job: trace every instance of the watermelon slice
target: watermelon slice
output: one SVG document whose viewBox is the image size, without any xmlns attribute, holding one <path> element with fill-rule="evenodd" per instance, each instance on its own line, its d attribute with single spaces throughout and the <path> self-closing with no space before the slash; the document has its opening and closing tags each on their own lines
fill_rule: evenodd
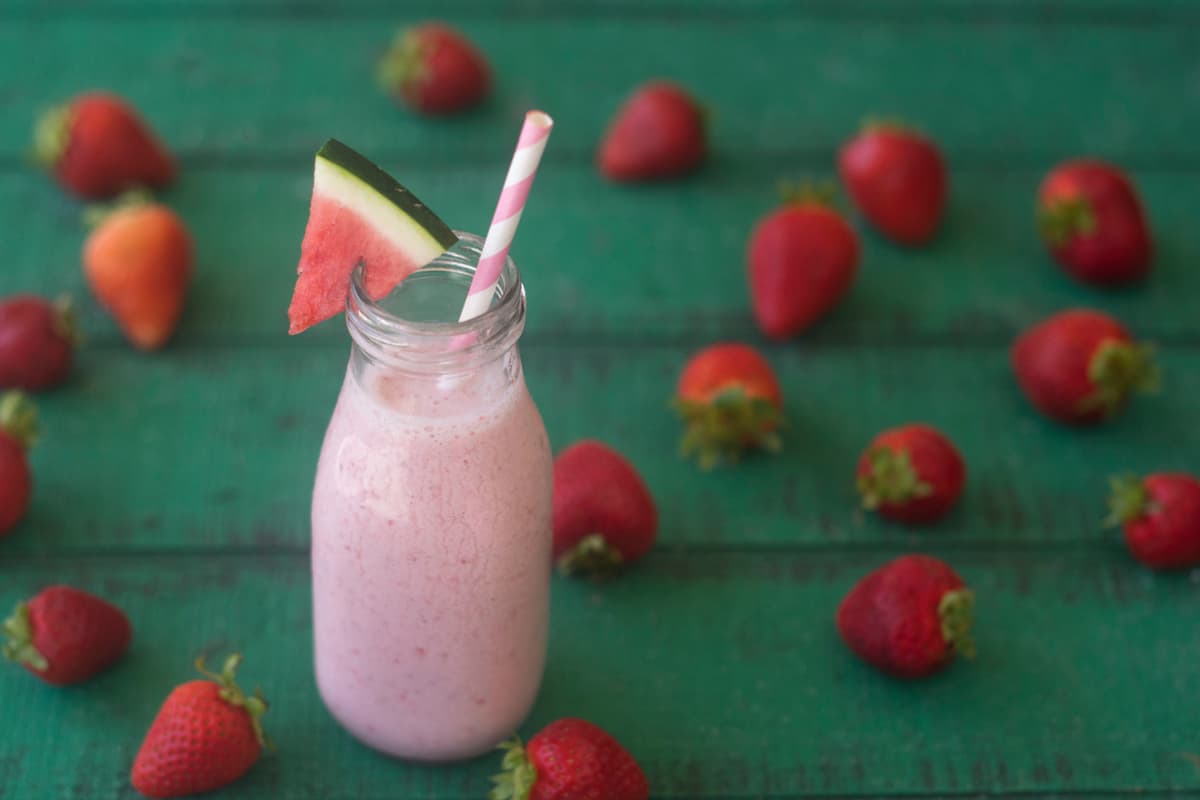
<svg viewBox="0 0 1200 800">
<path fill-rule="evenodd" d="M 297 280 L 288 313 L 291 335 L 343 312 L 352 271 L 361 260 L 366 266 L 366 290 L 373 300 L 383 297 L 410 274 L 439 256 L 459 241 L 450 228 L 412 194 L 372 162 L 337 140 L 329 139 L 316 154 L 310 213 L 301 248 Z"/>
</svg>

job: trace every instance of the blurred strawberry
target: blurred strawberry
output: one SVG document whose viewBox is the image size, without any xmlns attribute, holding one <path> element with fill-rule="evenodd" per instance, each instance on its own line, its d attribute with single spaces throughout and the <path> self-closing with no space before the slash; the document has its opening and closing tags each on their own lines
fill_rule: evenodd
<svg viewBox="0 0 1200 800">
<path fill-rule="evenodd" d="M 1059 165 L 1047 175 L 1040 188 L 1038 200 L 1038 222 L 1043 239 L 1054 258 L 1072 275 L 1083 282 L 1102 286 L 1126 283 L 1143 278 L 1151 268 L 1153 245 L 1147 221 L 1133 184 L 1126 174 L 1116 167 L 1097 160 L 1076 160 Z"/>
<path fill-rule="evenodd" d="M 653 81 L 640 86 L 618 111 L 601 144 L 598 156 L 598 168 L 604 176 L 615 181 L 646 181 L 677 177 L 692 171 L 705 159 L 707 149 L 705 116 L 700 106 L 681 86 L 665 81 Z"/>
<path fill-rule="evenodd" d="M 77 339 L 70 303 L 66 299 L 52 303 L 34 295 L 15 295 L 0 301 L 0 388 L 14 388 L 35 391 L 51 388 L 63 382 L 70 372 Z"/>
<path fill-rule="evenodd" d="M 476 105 L 487 95 L 491 87 L 491 71 L 486 59 L 459 31 L 443 23 L 424 23 L 401 32 L 379 65 L 379 77 L 385 88 L 397 99 L 416 111 L 427 115 L 448 115 Z"/>
<path fill-rule="evenodd" d="M 119 96 L 104 92 L 89 92 L 47 112 L 39 120 L 35 133 L 35 158 L 55 174 L 61 184 L 82 198 L 93 199 L 108 197 L 136 187 L 160 188 L 172 182 L 176 174 L 176 165 L 170 154 L 133 108 Z"/>
</svg>

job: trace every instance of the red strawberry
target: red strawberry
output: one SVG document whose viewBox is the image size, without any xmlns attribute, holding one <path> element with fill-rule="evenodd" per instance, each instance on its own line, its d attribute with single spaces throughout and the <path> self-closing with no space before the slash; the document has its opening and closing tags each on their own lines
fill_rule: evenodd
<svg viewBox="0 0 1200 800">
<path fill-rule="evenodd" d="M 63 382 L 70 372 L 76 340 L 73 318 L 69 303 L 63 300 L 53 304 L 33 295 L 16 295 L 0 302 L 0 388 L 16 388 L 32 391 L 50 388 Z"/>
<path fill-rule="evenodd" d="M 7 641 L 3 649 L 5 657 L 20 664 L 46 683 L 60 686 L 83 682 L 118 661 L 128 648 L 132 635 L 129 621 L 119 608 L 96 596 L 67 586 L 50 586 L 27 602 L 18 604 L 12 616 L 3 623 Z"/>
<path fill-rule="evenodd" d="M 638 763 L 613 737 L 599 727 L 581 719 L 565 718 L 549 724 L 523 747 L 518 739 L 504 744 L 503 772 L 492 779 L 496 785 L 489 794 L 490 800 L 646 800 L 649 795 L 648 783 Z"/>
<path fill-rule="evenodd" d="M 27 459 L 27 451 L 37 438 L 37 418 L 36 409 L 26 396 L 19 392 L 12 391 L 0 396 L 0 537 L 10 532 L 27 512 L 32 494 L 32 478 Z"/>
<path fill-rule="evenodd" d="M 909 523 L 929 522 L 944 516 L 955 504 L 962 492 L 966 475 L 965 463 L 954 444 L 936 428 L 921 424 L 909 424 L 881 432 L 871 443 L 860 459 L 857 470 L 857 485 L 865 507 L 892 519 Z"/>
<path fill-rule="evenodd" d="M 653 545 L 657 531 L 657 510 L 652 496 L 635 468 L 619 453 L 598 441 L 583 440 L 560 452 L 554 463 L 553 498 L 553 555 L 564 574 L 606 572 L 640 559 Z"/>
<path fill-rule="evenodd" d="M 1097 160 L 1076 160 L 1059 165 L 1047 175 L 1040 188 L 1038 200 L 1038 219 L 1040 231 L 1050 253 L 1071 274 L 1083 282 L 1098 285 L 1113 285 L 1138 280 L 1147 274 L 1151 266 L 1153 244 L 1140 201 L 1130 179 L 1118 168 Z"/>
<path fill-rule="evenodd" d="M 618 111 L 601 145 L 598 156 L 598 167 L 604 176 L 615 181 L 640 181 L 670 178 L 689 173 L 705 159 L 707 146 L 704 114 L 701 108 L 683 88 L 667 81 L 653 81 L 640 86 Z"/>
<path fill-rule="evenodd" d="M 460 32 L 445 24 L 427 23 L 407 29 L 398 34 L 392 47 L 380 63 L 379 76 L 385 87 L 397 100 L 401 100 L 414 110 L 428 115 L 445 115 L 460 111 L 476 104 L 488 94 L 491 86 L 491 71 L 486 59 Z"/>
<path fill-rule="evenodd" d="M 709 469 L 723 458 L 734 463 L 743 450 L 756 447 L 772 451 L 781 449 L 777 430 L 782 423 L 782 394 L 776 376 L 764 358 L 750 346 L 730 343 L 711 346 L 695 354 L 685 367 L 678 384 L 675 405 L 686 425 L 682 448 L 684 456 L 696 452 L 703 467 Z"/>
<path fill-rule="evenodd" d="M 39 120 L 35 135 L 35 154 L 39 161 L 53 171 L 61 184 L 81 197 L 91 199 L 107 197 L 137 186 L 158 188 L 168 184 L 175 178 L 176 166 L 171 155 L 130 105 L 115 95 L 102 92 L 92 92 L 79 95 L 66 104 L 50 110 Z"/>
<path fill-rule="evenodd" d="M 1133 341 L 1126 328 L 1113 318 L 1098 311 L 1077 309 L 1060 312 L 1031 327 L 1019 337 L 1012 348 L 1011 359 L 1018 382 L 1031 403 L 1049 417 L 1070 424 L 1093 424 L 1113 416 L 1124 407 L 1133 391 L 1153 391 L 1158 386 L 1158 373 L 1150 347 Z"/>
<path fill-rule="evenodd" d="M 191 279 L 193 256 L 192 239 L 185 225 L 173 211 L 159 203 L 119 207 L 96 227 L 85 242 L 82 256 L 85 275 L 97 299 L 114 317 L 129 341 L 142 350 L 152 350 L 163 346 L 173 333 L 183 309 L 188 285 Z"/>
<path fill-rule="evenodd" d="M 759 327 L 766 336 L 777 339 L 787 338 L 806 329 L 834 307 L 854 282 L 858 266 L 859 244 L 857 235 L 839 214 L 813 197 L 802 196 L 760 220 L 751 236 L 747 251 L 748 274 L 754 314 Z"/>
<path fill-rule="evenodd" d="M 941 560 L 925 555 L 905 555 L 887 564 L 862 578 L 844 598 L 837 612 L 837 626 L 844 641 L 860 658 L 887 673 L 904 678 L 922 677 L 940 670 L 958 653 L 970 657 L 975 653 L 970 635 L 974 597 L 961 578 Z"/>
<path fill-rule="evenodd" d="M 242 657 L 236 654 L 228 657 L 220 675 L 207 672 L 201 658 L 195 666 L 207 678 L 176 686 L 159 711 L 136 757 L 132 771 L 132 786 L 145 797 L 166 798 L 203 793 L 226 786 L 244 775 L 258 760 L 265 741 L 260 720 L 268 705 L 260 694 L 246 696 L 235 682 L 235 674 Z"/>
<path fill-rule="evenodd" d="M 1200 480 L 1185 473 L 1156 473 L 1145 477 L 1125 476 L 1112 479 L 1113 492 L 1110 502 L 1110 523 L 1122 525 L 1129 550 L 1138 560 L 1155 569 L 1189 568 L 1200 566 Z"/>
<path fill-rule="evenodd" d="M 861 213 L 883 234 L 903 245 L 920 245 L 931 239 L 937 231 L 941 221 L 947 192 L 946 168 L 936 143 L 918 133 L 896 125 L 869 125 L 841 148 L 838 159 L 840 173 L 847 190 Z"/>
</svg>

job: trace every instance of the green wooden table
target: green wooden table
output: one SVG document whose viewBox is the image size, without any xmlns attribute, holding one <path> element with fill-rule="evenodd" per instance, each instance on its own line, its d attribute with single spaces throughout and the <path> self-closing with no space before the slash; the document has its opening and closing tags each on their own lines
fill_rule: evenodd
<svg viewBox="0 0 1200 800">
<path fill-rule="evenodd" d="M 585 716 L 615 733 L 644 764 L 657 798 L 727 798 L 1173 795 L 1200 791 L 1200 574 L 1157 576 L 1137 566 L 1099 522 L 1110 472 L 1200 468 L 1200 137 L 1200 7 L 1184 0 L 731 1 L 649 0 L 413 0 L 400 13 L 382 0 L 7 0 L 0 9 L 0 291 L 70 292 L 81 300 L 87 340 L 73 384 L 41 398 L 45 436 L 33 458 L 38 492 L 27 522 L 0 544 L 0 603 L 5 607 L 55 581 L 86 587 L 120 602 L 136 625 L 135 645 L 120 666 L 82 688 L 50 689 L 13 668 L 0 673 L 0 796 L 16 800 L 133 798 L 127 770 L 158 704 L 199 653 L 245 652 L 244 676 L 275 701 L 265 721 L 279 748 L 223 798 L 483 798 L 494 759 L 438 769 L 393 763 L 356 744 L 321 708 L 311 670 L 307 508 L 314 465 L 347 355 L 348 337 L 337 322 L 289 340 L 284 316 L 310 193 L 312 152 L 332 134 L 376 157 L 457 227 L 485 228 L 523 110 L 537 104 L 559 123 L 515 249 L 531 295 L 525 364 L 556 449 L 584 435 L 609 440 L 641 466 L 662 510 L 661 545 L 641 566 L 609 585 L 555 581 L 549 672 L 526 733 L 561 715 Z M 866 233 L 863 267 L 852 297 L 809 337 L 765 349 L 781 374 L 792 424 L 784 454 L 705 475 L 680 461 L 666 401 L 685 356 L 717 339 L 759 341 L 748 312 L 741 255 L 750 225 L 773 205 L 776 179 L 831 175 L 834 147 L 868 114 L 901 115 L 938 136 L 952 165 L 953 199 L 943 236 L 927 251 L 901 251 Z M 189 308 L 173 346 L 152 357 L 132 352 L 87 298 L 79 267 L 80 208 L 22 160 L 33 114 L 47 103 L 93 86 L 116 89 L 140 105 L 182 158 L 183 177 L 166 197 L 195 231 L 199 263 Z M 1022 325 L 1073 303 L 1107 308 L 1160 346 L 1167 387 L 1103 430 L 1068 432 L 1038 418 L 1021 399 L 1007 370 L 1006 347 Z M 860 664 L 837 642 L 831 615 L 844 590 L 865 570 L 912 549 L 948 558 L 978 591 L 978 659 L 918 685 L 892 682 Z M 1049 264 L 1031 230 L 1031 200 L 1040 175 L 1059 159 L 1084 152 L 1110 157 L 1133 169 L 1153 218 L 1160 251 L 1157 274 L 1145 287 L 1105 295 L 1074 285 Z M 593 148 L 609 114 L 632 84 L 660 74 L 684 81 L 714 109 L 714 158 L 705 172 L 683 183 L 634 189 L 602 183 L 592 168 Z M 877 429 L 915 418 L 939 424 L 960 443 L 972 470 L 967 498 L 943 525 L 903 531 L 857 512 L 851 477 L 857 454 Z M 499 80 L 491 105 L 458 121 L 423 122 L 393 108 L 372 85 L 371 68 L 395 25 L 437 14 L 458 23 L 491 55 Z"/>
</svg>

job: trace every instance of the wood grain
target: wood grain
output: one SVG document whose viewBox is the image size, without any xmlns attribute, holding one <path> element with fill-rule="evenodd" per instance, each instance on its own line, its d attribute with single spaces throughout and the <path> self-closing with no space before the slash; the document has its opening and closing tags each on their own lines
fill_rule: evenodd
<svg viewBox="0 0 1200 800">
<path fill-rule="evenodd" d="M 704 473 L 676 456 L 679 427 L 667 405 L 688 350 L 669 346 L 639 348 L 532 345 L 523 350 L 529 381 L 556 450 L 582 437 L 602 438 L 625 453 L 643 472 L 661 508 L 661 548 L 859 547 L 904 542 L 967 547 L 998 544 L 1119 550 L 1119 536 L 1101 529 L 1109 475 L 1119 472 L 1195 468 L 1200 436 L 1194 421 L 1195 396 L 1200 395 L 1200 353 L 1165 351 L 1166 392 L 1137 400 L 1127 413 L 1105 429 L 1072 431 L 1038 418 L 1015 389 L 1003 349 L 907 348 L 902 350 L 773 348 L 767 351 L 782 380 L 790 422 L 783 455 L 751 458 L 737 468 Z M 347 351 L 339 346 L 315 348 L 291 342 L 281 348 L 179 349 L 153 359 L 116 349 L 87 353 L 75 383 L 42 399 L 44 436 L 32 458 L 38 481 L 33 509 L 24 525 L 4 542 L 5 555 L 153 551 L 301 551 L 307 546 L 310 487 L 322 438 L 344 368 Z M 941 526 L 910 531 L 866 516 L 857 509 L 852 476 L 859 453 L 878 430 L 915 419 L 935 423 L 958 442 L 970 467 L 969 487 L 963 504 Z"/>
<path fill-rule="evenodd" d="M 631 188 L 605 184 L 588 165 L 546 164 L 512 252 L 523 270 L 529 297 L 528 340 L 641 345 L 663 341 L 696 345 L 727 338 L 759 339 L 749 308 L 744 252 L 753 224 L 778 203 L 775 184 L 780 177 L 831 177 L 828 164 L 811 171 L 805 164 L 783 162 L 769 169 L 722 163 L 678 186 Z M 1200 247 L 1193 233 L 1200 186 L 1192 173 L 1141 171 L 1136 176 L 1153 220 L 1158 249 L 1155 275 L 1143 287 L 1104 293 L 1072 282 L 1046 255 L 1034 230 L 1032 204 L 1042 170 L 986 170 L 963 168 L 953 172 L 953 202 L 943 233 L 931 247 L 917 251 L 894 247 L 860 225 L 864 249 L 858 282 L 838 311 L 794 345 L 801 351 L 838 344 L 891 348 L 907 345 L 1006 346 L 1021 329 L 1051 312 L 1080 304 L 1116 313 L 1140 336 L 1165 344 L 1200 344 L 1193 299 L 1200 301 Z M 177 342 L 184 346 L 281 343 L 311 188 L 311 156 L 278 169 L 193 168 L 165 198 L 189 224 L 198 245 L 196 278 Z M 79 207 L 38 174 L 23 172 L 0 176 L 0 216 L 11 226 L 0 292 L 70 293 L 80 299 L 89 343 L 106 346 L 120 340 L 115 328 L 89 300 L 78 265 L 83 236 Z M 495 197 L 488 187 L 502 183 L 504 166 L 429 166 L 412 159 L 394 159 L 385 164 L 457 229 L 484 229 Z M 292 342 L 291 347 L 345 340 L 341 321 L 331 321 Z"/>
<path fill-rule="evenodd" d="M 16 161 L 25 149 L 32 117 L 44 106 L 88 88 L 107 87 L 129 96 L 185 158 L 278 159 L 309 157 L 328 135 L 343 138 L 380 157 L 408 155 L 445 164 L 507 161 L 523 112 L 536 105 L 550 110 L 558 121 L 550 159 L 588 160 L 615 107 L 636 83 L 660 75 L 688 84 L 712 110 L 715 151 L 771 163 L 795 153 L 826 155 L 867 117 L 900 115 L 936 134 L 951 157 L 1008 165 L 1083 151 L 1143 164 L 1149 159 L 1195 166 L 1200 159 L 1200 104 L 1196 104 L 1196 26 L 1173 24 L 1119 27 L 1082 23 L 1045 29 L 1035 24 L 969 25 L 924 17 L 899 26 L 887 20 L 761 19 L 606 19 L 464 19 L 462 28 L 488 52 L 499 77 L 494 99 L 487 108 L 458 119 L 431 123 L 394 109 L 374 83 L 373 66 L 390 39 L 390 26 L 375 19 L 266 18 L 151 18 L 137 21 L 136 31 L 120 16 L 80 19 L 51 15 L 0 25 L 0 155 Z"/>
<path fill-rule="evenodd" d="M 616 734 L 644 764 L 656 798 L 792 798 L 839 795 L 1141 792 L 1200 791 L 1191 723 L 1200 709 L 1192 686 L 1200 645 L 1187 631 L 1200 611 L 1200 591 L 1186 576 L 1157 579 L 1117 554 L 1070 555 L 943 552 L 978 592 L 978 658 L 919 685 L 895 683 L 857 662 L 839 643 L 830 621 L 839 599 L 860 573 L 892 557 L 895 547 L 867 554 L 656 554 L 624 579 L 603 585 L 556 582 L 551 652 L 543 690 L 525 734 L 566 713 L 590 718 Z M 483 797 L 497 760 L 489 757 L 452 769 L 400 765 L 358 746 L 327 717 L 314 690 L 310 661 L 308 564 L 302 555 L 249 557 L 128 557 L 0 562 L 5 603 L 55 580 L 87 586 L 131 610 L 136 640 L 124 663 L 87 686 L 64 691 L 42 686 L 16 669 L 0 678 L 0 704 L 12 718 L 52 727 L 57 735 L 11 738 L 0 763 L 0 777 L 10 797 L 131 798 L 126 771 L 158 704 L 172 685 L 190 678 L 190 660 L 200 652 L 215 658 L 236 647 L 247 656 L 241 677 L 274 701 L 264 721 L 278 750 L 221 797 L 302 800 L 321 797 L 462 799 Z"/>
</svg>

